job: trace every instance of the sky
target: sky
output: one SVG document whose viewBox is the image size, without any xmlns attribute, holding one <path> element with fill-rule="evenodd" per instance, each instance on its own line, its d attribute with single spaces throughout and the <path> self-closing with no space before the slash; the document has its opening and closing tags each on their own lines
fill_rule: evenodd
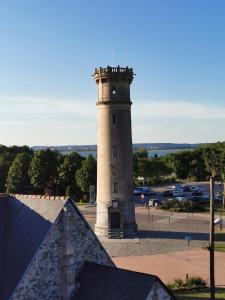
<svg viewBox="0 0 225 300">
<path fill-rule="evenodd" d="M 97 113 L 96 109 L 97 87 L 92 77 L 95 67 L 114 65 L 133 67 L 136 75 L 131 87 L 132 113 L 132 131 L 134 143 L 149 142 L 199 143 L 225 141 L 225 0 L 112 0 L 63 0 L 0 0 L 0 144 L 11 145 L 69 145 L 96 144 L 97 136 Z"/>
</svg>

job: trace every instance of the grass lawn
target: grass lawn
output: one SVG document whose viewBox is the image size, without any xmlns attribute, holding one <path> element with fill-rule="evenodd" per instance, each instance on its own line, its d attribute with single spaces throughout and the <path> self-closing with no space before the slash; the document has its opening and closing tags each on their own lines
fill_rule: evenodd
<svg viewBox="0 0 225 300">
<path fill-rule="evenodd" d="M 225 242 L 215 242 L 215 246 L 214 247 L 215 251 L 224 252 L 225 252 Z"/>
<path fill-rule="evenodd" d="M 76 204 L 78 207 L 81 206 L 85 206 L 89 205 L 89 202 L 81 203 L 83 202 L 76 202 Z"/>
<path fill-rule="evenodd" d="M 225 243 L 225 231 L 216 231 L 215 234 L 215 241 L 224 241 Z"/>
<path fill-rule="evenodd" d="M 225 231 L 216 231 L 215 234 L 215 242 L 214 247 L 215 251 L 224 252 L 225 252 Z M 205 247 L 201 247 L 206 250 L 208 249 L 207 246 L 203 246 Z"/>
<path fill-rule="evenodd" d="M 210 293 L 209 288 L 204 288 L 206 289 L 202 289 L 187 291 L 181 291 L 173 292 L 175 296 L 176 296 L 178 300 L 195 300 L 193 299 L 200 300 L 205 300 L 210 299 Z M 216 294 L 215 298 L 218 299 L 225 299 L 225 288 L 216 288 Z"/>
<path fill-rule="evenodd" d="M 215 251 L 225 252 L 225 231 L 217 231 L 215 235 Z"/>
</svg>

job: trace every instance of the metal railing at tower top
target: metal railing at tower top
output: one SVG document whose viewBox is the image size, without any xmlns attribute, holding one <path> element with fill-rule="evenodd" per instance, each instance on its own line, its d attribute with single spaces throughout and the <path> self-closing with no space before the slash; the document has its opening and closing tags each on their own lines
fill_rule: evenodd
<svg viewBox="0 0 225 300">
<path fill-rule="evenodd" d="M 97 68 L 95 68 L 95 75 L 99 75 L 105 73 L 111 74 L 112 73 L 126 73 L 130 75 L 136 75 L 133 72 L 133 68 L 128 68 L 128 66 L 124 68 L 120 67 L 121 66 L 116 67 L 112 67 L 108 66 L 105 68 L 101 68 L 103 67 Z"/>
</svg>

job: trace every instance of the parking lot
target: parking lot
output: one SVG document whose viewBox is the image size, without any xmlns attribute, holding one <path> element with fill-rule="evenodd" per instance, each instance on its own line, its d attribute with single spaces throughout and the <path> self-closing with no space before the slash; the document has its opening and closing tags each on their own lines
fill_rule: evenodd
<svg viewBox="0 0 225 300">
<path fill-rule="evenodd" d="M 144 205 L 144 204 L 149 202 L 150 199 L 156 199 L 160 202 L 161 202 L 168 199 L 174 198 L 176 197 L 170 196 L 164 197 L 162 193 L 169 190 L 173 190 L 172 186 L 174 185 L 172 184 L 165 184 L 167 185 L 154 186 L 150 186 L 151 190 L 155 192 L 155 195 L 145 195 L 147 194 L 134 195 L 134 200 L 136 205 Z M 186 185 L 191 186 L 195 186 L 198 190 L 202 192 L 203 194 L 199 199 L 202 197 L 206 199 L 208 198 L 209 200 L 209 183 L 201 182 L 193 182 Z M 216 183 L 214 189 L 215 195 L 221 191 L 219 183 Z M 188 199 L 192 197 L 192 192 L 186 192 L 184 191 L 182 196 Z M 197 196 L 196 199 L 198 198 Z"/>
</svg>

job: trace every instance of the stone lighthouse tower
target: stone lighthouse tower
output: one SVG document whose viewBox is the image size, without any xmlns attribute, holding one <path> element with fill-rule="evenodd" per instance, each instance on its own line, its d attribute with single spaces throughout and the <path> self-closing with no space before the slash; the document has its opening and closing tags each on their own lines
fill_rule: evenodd
<svg viewBox="0 0 225 300">
<path fill-rule="evenodd" d="M 135 215 L 133 199 L 133 171 L 132 154 L 131 113 L 130 86 L 132 82 L 134 74 L 132 68 L 111 67 L 107 66 L 106 68 L 101 68 L 95 69 L 94 78 L 98 86 L 98 98 L 97 102 L 98 118 L 97 157 L 97 214 L 96 218 L 95 231 L 98 236 L 111 238 L 116 237 L 123 237 L 132 234 L 137 228 L 135 220 Z"/>
</svg>

